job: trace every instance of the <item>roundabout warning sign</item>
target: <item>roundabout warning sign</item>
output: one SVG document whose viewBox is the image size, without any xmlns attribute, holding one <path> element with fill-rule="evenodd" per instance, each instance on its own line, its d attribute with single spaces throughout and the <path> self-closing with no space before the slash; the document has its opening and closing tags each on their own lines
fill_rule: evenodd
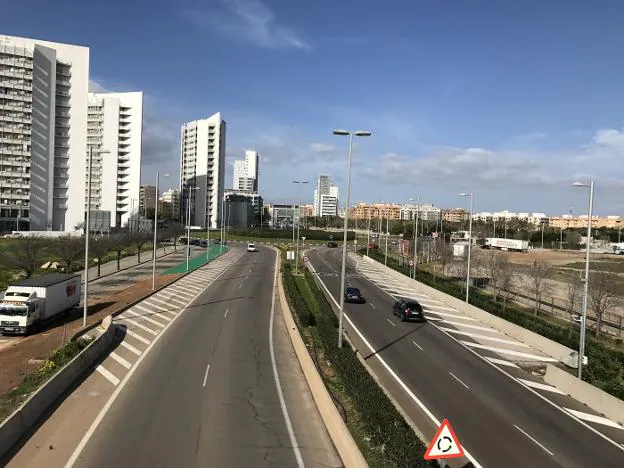
<svg viewBox="0 0 624 468">
<path fill-rule="evenodd" d="M 464 456 L 464 451 L 447 419 L 445 419 L 438 429 L 424 456 L 424 460 L 445 459 L 458 458 Z"/>
</svg>

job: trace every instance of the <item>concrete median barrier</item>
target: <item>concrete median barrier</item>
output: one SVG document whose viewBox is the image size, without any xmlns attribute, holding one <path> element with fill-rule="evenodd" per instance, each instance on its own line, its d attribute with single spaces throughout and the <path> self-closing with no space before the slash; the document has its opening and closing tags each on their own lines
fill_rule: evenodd
<svg viewBox="0 0 624 468">
<path fill-rule="evenodd" d="M 107 316 L 102 322 L 98 328 L 99 335 L 83 350 L 36 391 L 6 420 L 0 426 L 0 460 L 4 457 L 11 448 L 38 423 L 45 414 L 64 393 L 87 369 L 91 367 L 104 352 L 109 349 L 113 341 L 115 328 L 112 322 L 112 316 Z"/>
<path fill-rule="evenodd" d="M 289 335 L 298 360 L 322 420 L 337 451 L 343 463 L 346 468 L 359 468 L 368 466 L 356 443 L 334 404 L 298 330 L 286 297 L 281 274 L 278 283 L 278 293 Z"/>
<path fill-rule="evenodd" d="M 556 387 L 578 401 L 587 405 L 588 407 L 623 426 L 624 426 L 624 402 L 588 383 L 578 379 L 577 377 L 551 364 L 547 364 L 546 373 L 544 377 L 545 382 Z"/>
<path fill-rule="evenodd" d="M 369 257 L 357 257 L 373 264 L 383 270 L 390 276 L 400 281 L 407 286 L 445 303 L 472 318 L 524 343 L 569 366 L 576 366 L 576 351 L 573 350 L 533 332 L 480 309 L 461 300 L 410 278 L 403 274 Z M 353 253 L 349 254 L 355 259 L 357 255 Z"/>
</svg>

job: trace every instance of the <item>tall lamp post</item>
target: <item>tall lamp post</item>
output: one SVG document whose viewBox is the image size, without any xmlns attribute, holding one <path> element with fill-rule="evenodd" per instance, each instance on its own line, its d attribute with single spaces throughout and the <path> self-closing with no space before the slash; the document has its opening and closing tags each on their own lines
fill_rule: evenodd
<svg viewBox="0 0 624 468">
<path fill-rule="evenodd" d="M 416 214 L 414 218 L 413 230 L 414 232 L 414 249 L 413 264 L 414 262 L 413 271 L 413 277 L 415 280 L 417 263 L 418 256 L 417 258 L 418 240 L 418 233 L 419 211 L 419 197 L 417 197 L 417 203 Z M 412 200 L 414 199 L 409 199 Z"/>
<path fill-rule="evenodd" d="M 83 310 L 83 327 L 86 326 L 88 311 L 88 287 L 89 277 L 88 273 L 89 269 L 89 249 L 90 227 L 91 196 L 92 174 L 92 162 L 94 153 L 101 154 L 107 154 L 111 151 L 95 148 L 93 146 L 89 146 L 88 159 L 87 188 L 87 207 L 85 219 L 85 226 L 84 230 L 85 234 L 85 250 L 84 273 Z"/>
<path fill-rule="evenodd" d="M 296 269 L 295 273 L 298 274 L 299 244 L 300 229 L 301 219 L 301 185 L 310 183 L 307 181 L 293 181 L 294 184 L 298 184 L 299 189 L 298 208 L 297 229 L 296 252 L 296 259 L 295 261 Z M 294 220 L 294 211 L 293 213 L 293 222 Z M 294 228 L 294 223 L 293 226 Z"/>
<path fill-rule="evenodd" d="M 157 234 L 158 212 L 159 187 L 160 175 L 157 171 L 156 186 L 155 206 L 154 221 L 153 246 L 152 276 L 152 290 L 155 290 L 156 262 L 157 246 Z M 163 177 L 169 177 L 169 174 L 164 174 Z"/>
<path fill-rule="evenodd" d="M 345 281 L 346 267 L 347 245 L 348 221 L 348 213 L 350 202 L 351 174 L 352 153 L 353 141 L 353 136 L 362 137 L 372 136 L 370 131 L 361 131 L 334 130 L 332 134 L 339 136 L 349 136 L 348 166 L 347 189 L 345 204 L 345 208 L 343 232 L 343 246 L 342 257 L 341 278 L 340 301 L 338 343 L 338 347 L 342 348 L 343 321 L 344 309 L 344 297 Z"/>
<path fill-rule="evenodd" d="M 583 281 L 583 295 L 580 334 L 579 352 L 578 361 L 578 378 L 582 379 L 582 369 L 585 351 L 586 324 L 587 318 L 588 287 L 589 279 L 590 253 L 593 209 L 594 187 L 594 182 L 593 180 L 588 183 L 575 182 L 573 185 L 576 187 L 584 187 L 589 188 L 589 198 L 588 217 L 585 264 L 585 275 Z"/>
<path fill-rule="evenodd" d="M 371 208 L 369 204 L 367 211 L 368 211 L 368 215 L 367 234 L 367 247 L 366 252 L 367 258 L 369 255 L 370 238 L 371 220 Z"/>
<path fill-rule="evenodd" d="M 191 225 L 191 192 L 199 189 L 199 187 L 187 186 L 187 239 L 186 262 L 186 271 L 189 271 L 189 264 L 191 249 L 190 227 Z"/>
<path fill-rule="evenodd" d="M 465 301 L 469 304 L 469 291 L 470 281 L 471 259 L 472 231 L 473 205 L 473 193 L 471 192 L 469 193 L 461 193 L 460 196 L 470 198 L 469 229 L 468 257 L 467 262 L 466 288 L 466 297 Z"/>
</svg>

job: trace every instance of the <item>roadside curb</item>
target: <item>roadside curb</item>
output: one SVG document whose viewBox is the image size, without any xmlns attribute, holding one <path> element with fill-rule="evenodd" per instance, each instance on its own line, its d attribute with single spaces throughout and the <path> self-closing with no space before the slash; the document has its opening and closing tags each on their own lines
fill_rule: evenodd
<svg viewBox="0 0 624 468">
<path fill-rule="evenodd" d="M 102 319 L 99 336 L 68 363 L 49 379 L 38 389 L 0 425 L 0 460 L 13 448 L 16 443 L 36 425 L 41 418 L 72 384 L 81 375 L 111 346 L 114 338 L 115 327 L 112 322 L 112 315 Z"/>
<path fill-rule="evenodd" d="M 343 463 L 346 468 L 366 467 L 368 466 L 356 443 L 334 404 L 304 343 L 294 319 L 285 294 L 281 272 L 279 272 L 278 290 L 281 307 L 292 345 L 322 420 L 337 451 Z M 281 251 L 275 248 L 277 252 L 281 264 Z"/>
<path fill-rule="evenodd" d="M 161 291 L 163 289 L 172 285 L 196 270 L 210 263 L 225 254 L 232 251 L 231 249 L 216 256 L 206 263 L 200 266 L 183 273 L 178 274 L 179 276 L 170 282 L 159 287 L 137 299 L 123 306 L 109 315 L 111 317 L 115 317 Z M 69 342 L 74 341 L 87 332 L 100 325 L 106 317 L 93 323 L 81 328 L 73 334 Z"/>
</svg>

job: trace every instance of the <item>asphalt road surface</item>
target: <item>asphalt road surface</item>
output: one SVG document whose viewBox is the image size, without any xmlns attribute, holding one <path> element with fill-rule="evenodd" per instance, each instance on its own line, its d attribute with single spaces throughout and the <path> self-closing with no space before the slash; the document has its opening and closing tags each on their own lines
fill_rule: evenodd
<svg viewBox="0 0 624 468">
<path fill-rule="evenodd" d="M 269 249 L 261 248 L 258 253 L 248 253 L 202 294 L 147 356 L 101 421 L 84 447 L 74 466 L 96 468 L 131 466 L 136 467 L 222 467 L 303 466 L 298 437 L 305 446 L 308 436 L 297 430 L 303 421 L 292 421 L 292 432 L 289 424 L 295 409 L 287 419 L 284 413 L 284 401 L 280 397 L 273 366 L 270 333 L 272 314 L 272 298 L 276 253 Z M 281 369 L 283 380 L 288 380 Z"/>
<path fill-rule="evenodd" d="M 400 378 L 438 419 L 448 418 L 465 448 L 483 467 L 624 467 L 624 452 L 533 394 L 468 351 L 430 324 L 402 323 L 392 315 L 393 298 L 369 281 L 357 274 L 354 263 L 347 264 L 347 285 L 359 288 L 367 300 L 367 304 L 345 304 L 345 311 L 360 331 Z M 341 250 L 322 248 L 308 251 L 307 256 L 334 297 L 339 301 L 340 281 Z M 410 415 L 415 413 L 415 404 L 405 398 L 405 392 L 398 390 L 393 395 Z M 361 349 L 362 354 L 370 363 L 371 351 Z"/>
</svg>

